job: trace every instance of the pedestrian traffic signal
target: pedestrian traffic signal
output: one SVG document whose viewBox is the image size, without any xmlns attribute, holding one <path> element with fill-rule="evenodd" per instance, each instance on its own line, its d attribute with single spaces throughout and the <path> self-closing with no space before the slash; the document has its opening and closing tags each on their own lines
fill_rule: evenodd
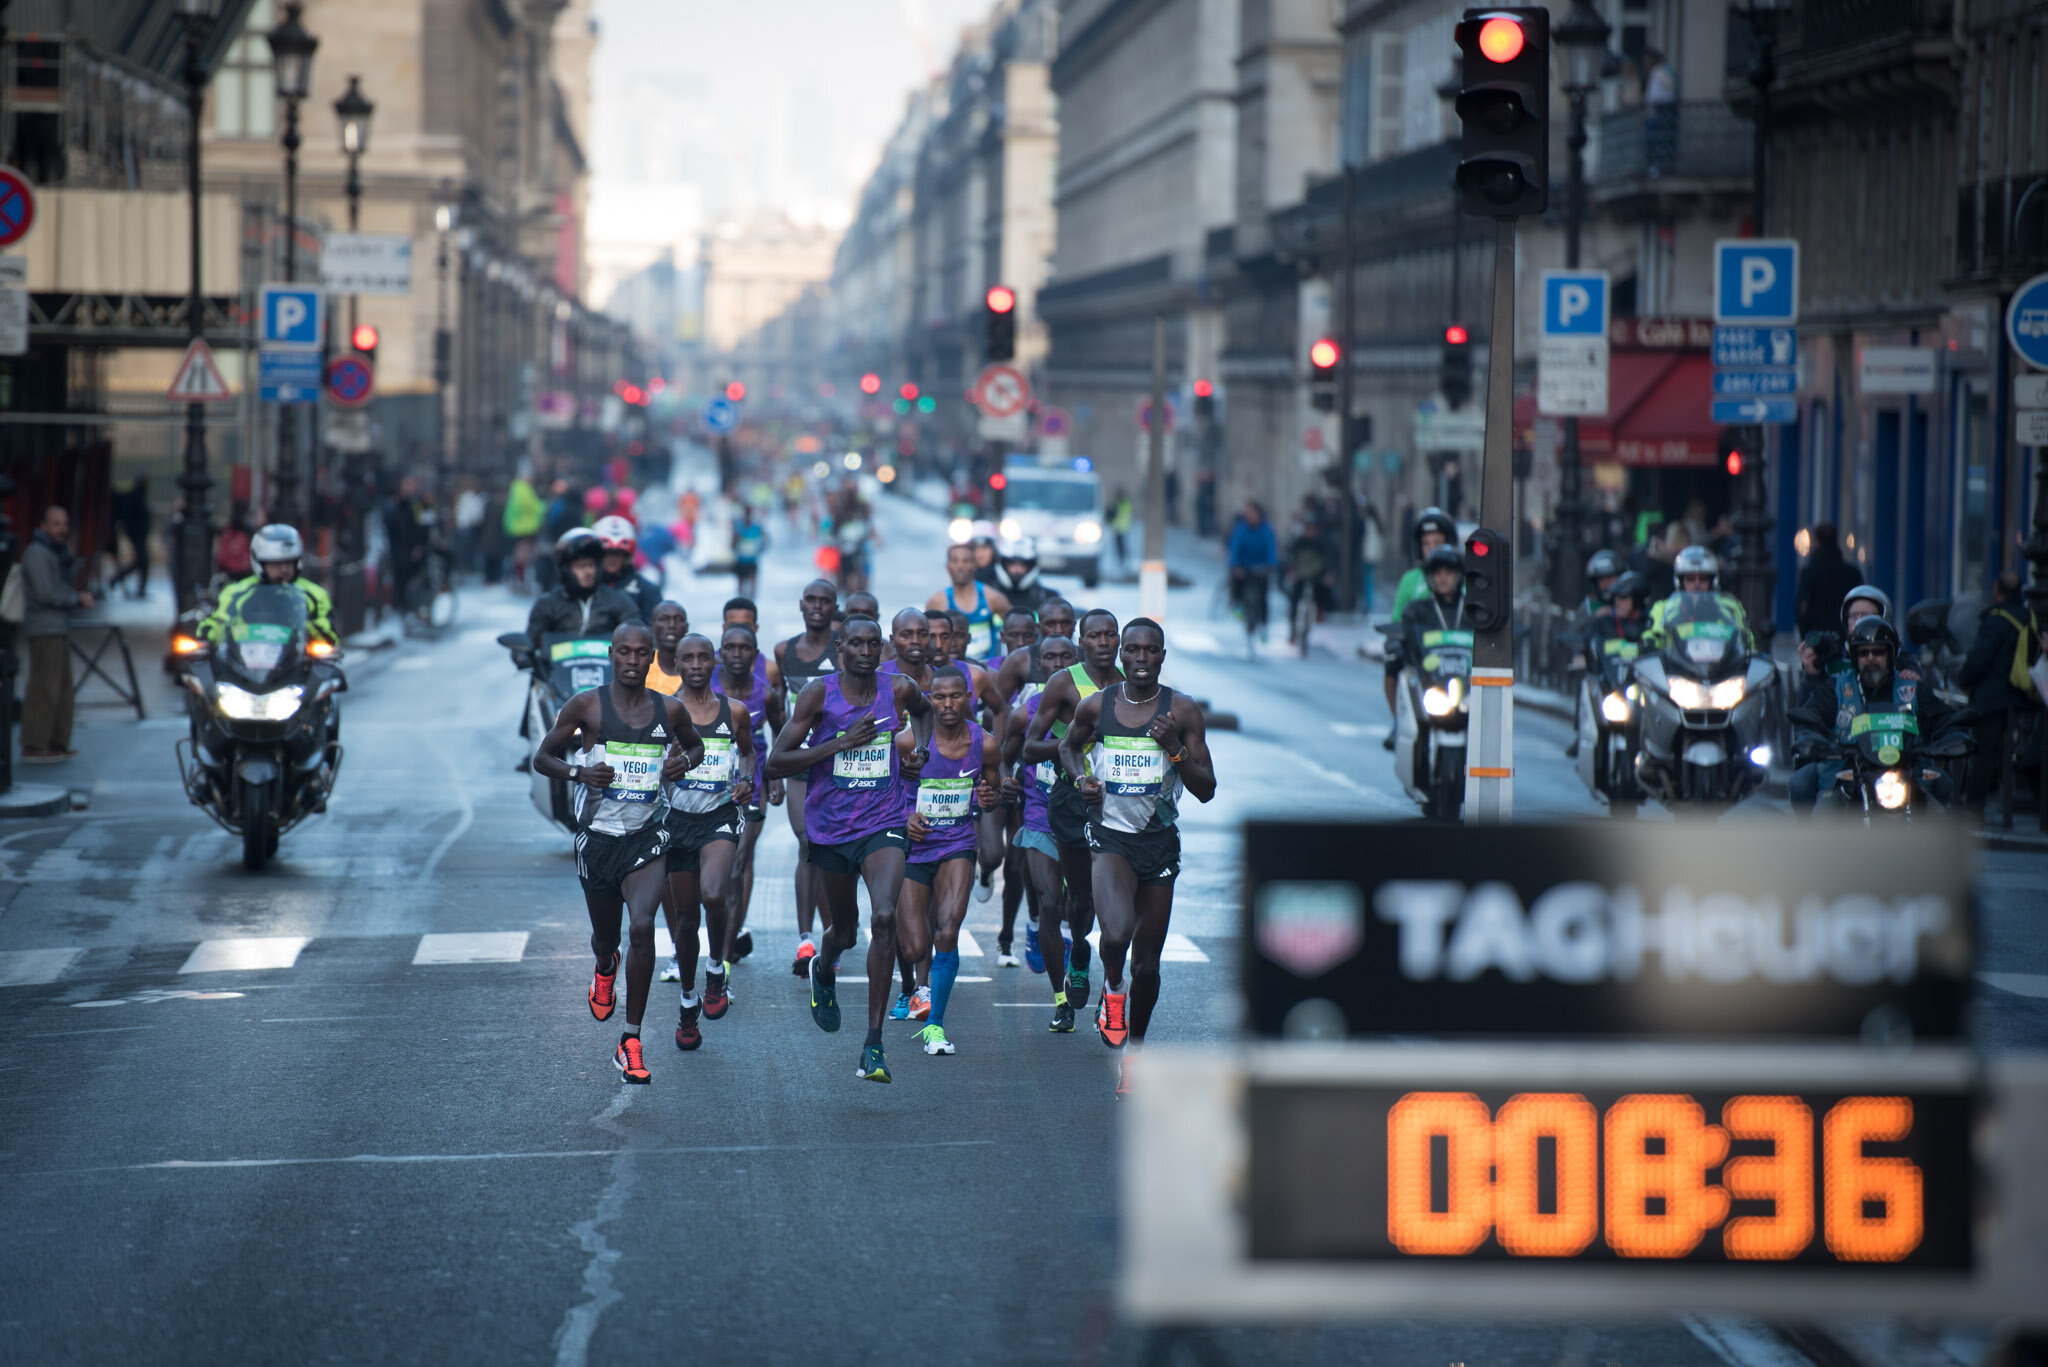
<svg viewBox="0 0 2048 1367">
<path fill-rule="evenodd" d="M 1312 405 L 1320 411 L 1334 411 L 1336 404 L 1336 389 L 1337 369 L 1341 356 L 1341 350 L 1335 339 L 1321 338 L 1314 342 L 1309 349 L 1311 396 Z"/>
<path fill-rule="evenodd" d="M 1206 379 L 1197 379 L 1192 386 L 1194 415 L 1197 420 L 1208 421 L 1215 418 L 1215 401 L 1213 383 Z"/>
<path fill-rule="evenodd" d="M 1542 214 L 1547 207 L 1549 62 L 1549 11 L 1543 8 L 1467 9 L 1454 34 L 1462 53 L 1460 88 L 1455 107 L 1462 124 L 1460 160 L 1456 176 L 1465 213 L 1494 218 Z"/>
<path fill-rule="evenodd" d="M 1496 531 L 1482 527 L 1474 530 L 1466 540 L 1464 550 L 1465 590 L 1465 614 L 1476 630 L 1484 632 L 1508 627 L 1512 605 L 1512 555 L 1506 540 Z"/>
<path fill-rule="evenodd" d="M 725 385 L 724 392 L 725 396 L 728 401 L 735 403 L 743 401 L 747 392 L 745 383 L 735 380 Z"/>
<path fill-rule="evenodd" d="M 881 379 L 877 373 L 865 373 L 859 381 L 859 388 L 863 394 L 872 396 L 879 393 L 881 386 Z"/>
<path fill-rule="evenodd" d="M 350 339 L 353 350 L 374 362 L 380 338 L 379 331 L 374 325 L 363 323 L 355 326 L 351 332 Z"/>
<path fill-rule="evenodd" d="M 1452 410 L 1460 409 L 1472 398 L 1473 370 L 1468 329 L 1453 323 L 1445 328 L 1440 367 L 1440 390 Z"/>
<path fill-rule="evenodd" d="M 1014 290 L 1005 285 L 995 285 L 988 289 L 985 296 L 985 357 L 990 362 L 1003 362 L 1011 360 L 1015 353 L 1016 315 L 1017 296 Z"/>
<path fill-rule="evenodd" d="M 1729 476 L 1740 476 L 1744 466 L 1743 443 L 1743 433 L 1738 429 L 1721 429 L 1718 440 L 1718 448 L 1723 466 Z"/>
<path fill-rule="evenodd" d="M 899 397 L 906 402 L 915 402 L 919 396 L 919 388 L 915 383 L 906 382 L 899 387 Z"/>
</svg>

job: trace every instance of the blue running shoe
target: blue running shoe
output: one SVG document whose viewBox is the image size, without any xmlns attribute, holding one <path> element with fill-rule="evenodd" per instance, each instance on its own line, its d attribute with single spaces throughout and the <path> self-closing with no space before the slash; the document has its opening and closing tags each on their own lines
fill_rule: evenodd
<svg viewBox="0 0 2048 1367">
<path fill-rule="evenodd" d="M 909 1018 L 911 1007 L 911 1000 L 908 993 L 901 993 L 889 1011 L 890 1019 L 905 1020 Z"/>
<path fill-rule="evenodd" d="M 836 1000 L 835 983 L 820 980 L 817 970 L 820 959 L 815 956 L 809 960 L 809 976 L 811 988 L 811 1009 L 814 1020 L 820 1029 L 828 1033 L 836 1033 L 840 1028 L 840 1012 Z"/>
<path fill-rule="evenodd" d="M 1026 965 L 1033 974 L 1043 973 L 1045 969 L 1044 960 L 1039 941 L 1037 922 L 1027 922 L 1024 957 Z"/>
<path fill-rule="evenodd" d="M 879 1045 L 869 1045 L 864 1048 L 856 1074 L 857 1078 L 886 1084 L 893 1082 L 887 1069 L 883 1051 Z"/>
</svg>

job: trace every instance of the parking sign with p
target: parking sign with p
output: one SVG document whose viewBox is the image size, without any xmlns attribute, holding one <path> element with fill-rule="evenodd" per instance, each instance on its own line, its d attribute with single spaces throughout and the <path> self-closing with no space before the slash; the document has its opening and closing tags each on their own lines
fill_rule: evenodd
<svg viewBox="0 0 2048 1367">
<path fill-rule="evenodd" d="M 1790 325 L 1798 320 L 1798 244 L 1795 240 L 1723 239 L 1715 243 L 1715 322 L 1723 324 Z"/>
<path fill-rule="evenodd" d="M 1542 277 L 1543 303 L 1542 336 L 1547 337 L 1606 337 L 1609 308 L 1609 274 L 1603 271 L 1545 270 Z"/>
<path fill-rule="evenodd" d="M 261 315 L 263 329 L 262 346 L 274 349 L 319 349 L 323 334 L 322 295 L 319 286 L 267 285 L 262 290 Z"/>
</svg>

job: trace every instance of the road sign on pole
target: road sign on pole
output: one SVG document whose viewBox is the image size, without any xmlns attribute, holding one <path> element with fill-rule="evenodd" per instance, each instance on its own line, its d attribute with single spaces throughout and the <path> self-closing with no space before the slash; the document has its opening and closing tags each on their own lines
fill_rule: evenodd
<svg viewBox="0 0 2048 1367">
<path fill-rule="evenodd" d="M 0 247 L 9 246 L 23 238 L 33 226 L 36 215 L 36 199 L 34 188 L 23 174 L 11 167 L 0 166 Z"/>
<path fill-rule="evenodd" d="M 1546 270 L 1542 277 L 1542 309 L 1537 392 L 1539 413 L 1549 416 L 1602 415 L 1608 410 L 1610 279 L 1606 271 Z"/>
<path fill-rule="evenodd" d="M 321 288 L 316 285 L 285 285 L 271 284 L 262 288 L 260 311 L 262 330 L 261 343 L 266 348 L 319 350 L 324 334 L 324 302 Z"/>
<path fill-rule="evenodd" d="M 328 395 L 333 402 L 344 408 L 357 408 L 368 402 L 374 391 L 374 371 L 369 359 L 360 355 L 346 355 L 334 358 L 329 364 L 326 373 L 326 387 Z"/>
<path fill-rule="evenodd" d="M 232 399 L 233 395 L 217 367 L 210 349 L 203 338 L 195 338 L 190 342 L 167 390 L 167 398 L 179 403 L 216 402 Z"/>
<path fill-rule="evenodd" d="M 1722 425 L 1771 425 L 1797 422 L 1797 389 L 1798 243 L 1790 240 L 1728 239 L 1715 243 L 1715 313 L 1712 421 Z"/>
<path fill-rule="evenodd" d="M 1797 322 L 1799 245 L 1795 240 L 1725 239 L 1715 242 L 1715 323 L 1737 324 L 1789 325 Z"/>
<path fill-rule="evenodd" d="M 2028 364 L 2038 369 L 2048 370 L 2048 273 L 2029 279 L 2013 293 L 2006 315 L 2007 336 L 2017 354 Z"/>
<path fill-rule="evenodd" d="M 1029 382 L 1022 372 L 1010 365 L 989 365 L 980 373 L 969 393 L 970 399 L 985 417 L 992 419 L 1008 419 L 1023 413 L 1029 402 L 1031 393 Z"/>
<path fill-rule="evenodd" d="M 706 428 L 715 433 L 723 434 L 731 432 L 737 425 L 738 409 L 736 404 L 722 396 L 711 399 L 704 408 L 703 421 Z"/>
<path fill-rule="evenodd" d="M 263 348 L 258 355 L 259 398 L 264 402 L 277 403 L 309 402 L 317 397 L 323 382 L 319 351 L 315 350 Z"/>
</svg>

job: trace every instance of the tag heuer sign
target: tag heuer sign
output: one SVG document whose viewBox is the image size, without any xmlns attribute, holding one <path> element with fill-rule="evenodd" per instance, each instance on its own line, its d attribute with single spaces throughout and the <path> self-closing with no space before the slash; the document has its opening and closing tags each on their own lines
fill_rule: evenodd
<svg viewBox="0 0 2048 1367">
<path fill-rule="evenodd" d="M 1355 954 L 1363 943 L 1364 905 L 1357 885 L 1340 882 L 1275 882 L 1261 888 L 1254 907 L 1255 935 L 1261 951 L 1305 979 L 1316 977 Z"/>
</svg>

